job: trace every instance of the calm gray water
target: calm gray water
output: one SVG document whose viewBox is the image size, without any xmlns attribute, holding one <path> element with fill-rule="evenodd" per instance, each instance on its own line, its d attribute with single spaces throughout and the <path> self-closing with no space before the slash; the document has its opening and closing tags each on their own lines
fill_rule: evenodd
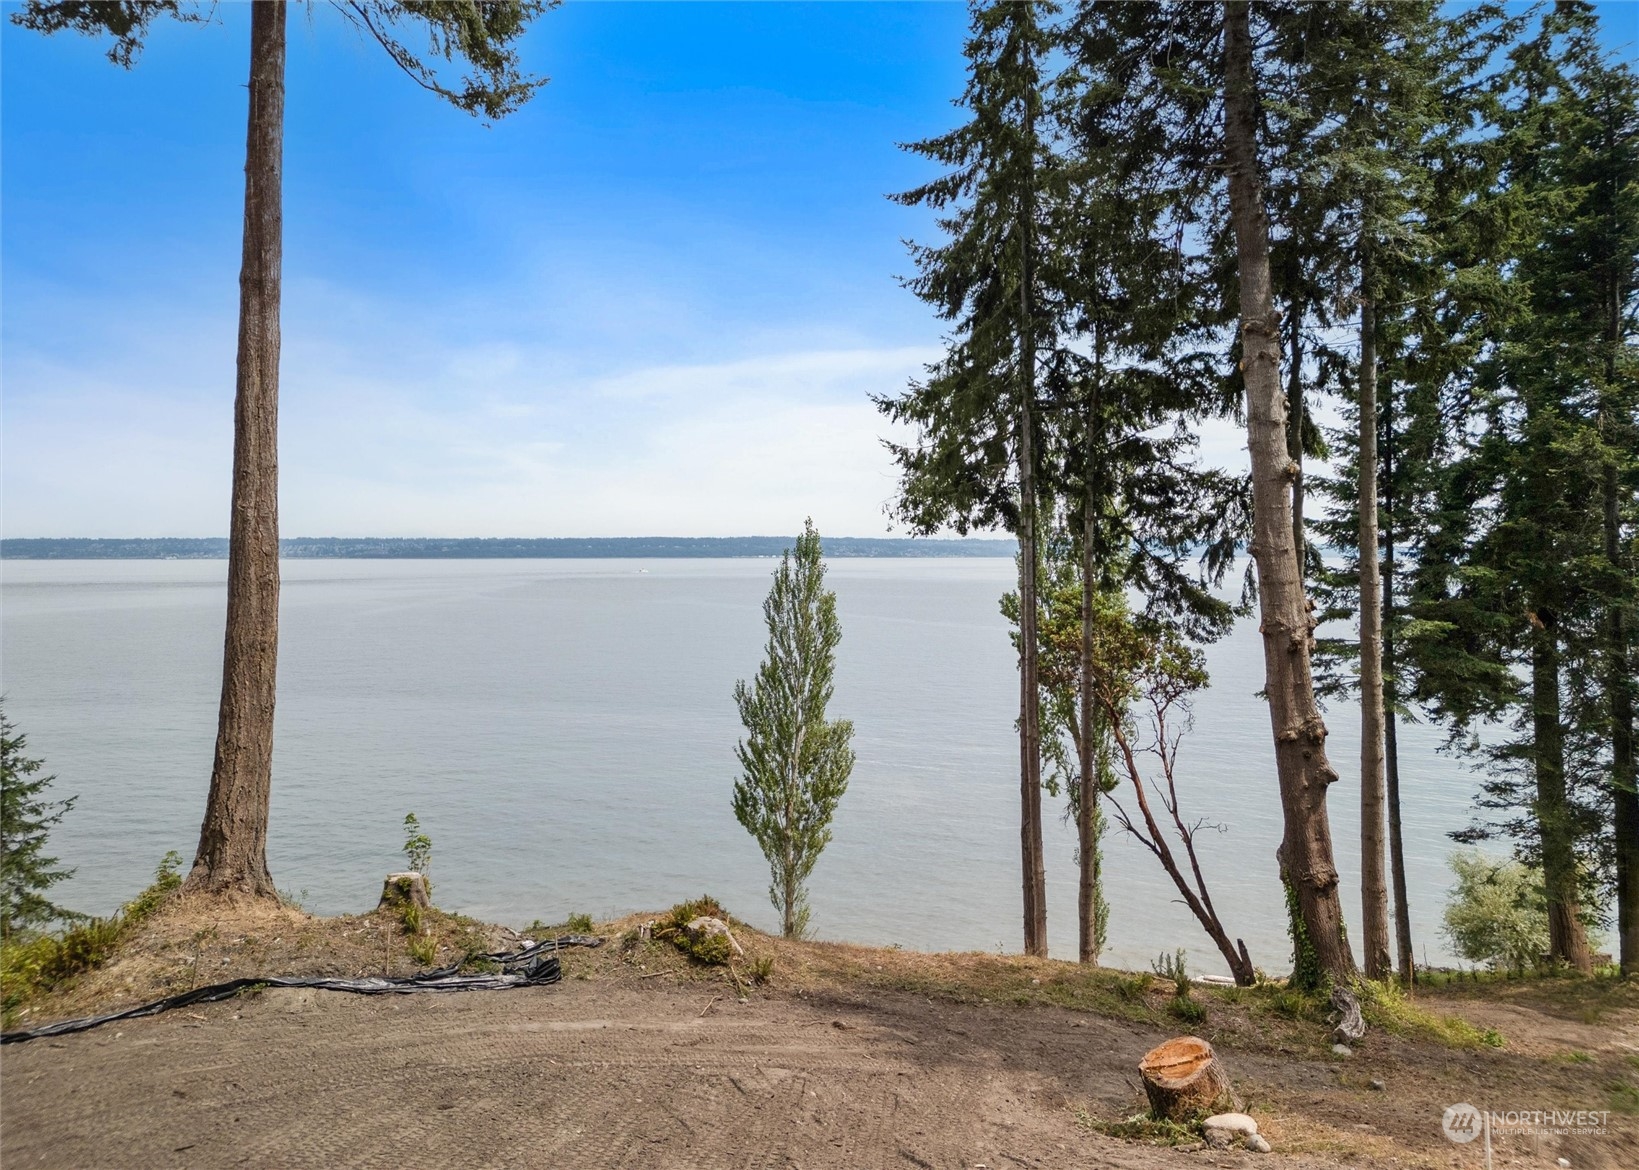
<svg viewBox="0 0 1639 1170">
<path fill-rule="evenodd" d="M 369 908 L 385 873 L 399 865 L 403 814 L 413 809 L 435 842 L 431 869 L 441 905 L 495 921 L 561 920 L 573 910 L 607 918 L 709 891 L 753 924 L 776 928 L 764 859 L 729 810 L 739 726 L 731 688 L 757 668 L 764 636 L 759 609 L 774 565 L 767 560 L 286 561 L 270 861 L 277 883 L 320 914 Z M 996 600 L 1010 584 L 1011 559 L 833 560 L 829 574 L 844 625 L 833 713 L 855 721 L 858 762 L 811 889 L 817 935 L 918 949 L 1020 949 L 1015 662 Z M 211 766 L 225 596 L 225 561 L 12 561 L 0 566 L 0 676 L 8 714 L 59 778 L 56 792 L 81 796 L 52 843 L 78 874 L 58 890 L 64 905 L 105 914 L 143 885 L 166 849 L 192 856 Z M 1223 823 L 1202 839 L 1203 862 L 1226 925 L 1271 972 L 1290 966 L 1274 862 L 1280 819 L 1257 633 L 1249 622 L 1208 653 L 1214 684 L 1199 700 L 1178 768 L 1187 811 Z M 1457 761 L 1435 754 L 1436 731 L 1414 726 L 1401 735 L 1409 880 L 1419 958 L 1450 961 L 1435 931 L 1449 878 L 1447 832 L 1466 823 L 1475 778 Z M 1106 846 L 1111 962 L 1139 968 L 1162 951 L 1185 946 L 1205 971 L 1221 969 L 1216 955 L 1149 854 L 1112 831 Z M 1074 832 L 1054 810 L 1047 827 L 1052 953 L 1075 957 Z M 1358 932 L 1357 796 L 1346 781 L 1334 787 L 1332 814 L 1351 925 Z M 1358 757 L 1358 715 L 1341 707 L 1330 713 L 1332 760 L 1347 777 Z"/>
</svg>

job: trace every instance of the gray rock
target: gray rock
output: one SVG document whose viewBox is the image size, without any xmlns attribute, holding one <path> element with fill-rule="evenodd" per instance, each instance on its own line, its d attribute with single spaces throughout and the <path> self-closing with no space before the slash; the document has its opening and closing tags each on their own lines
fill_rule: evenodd
<svg viewBox="0 0 1639 1170">
<path fill-rule="evenodd" d="M 718 918 L 701 916 L 688 923 L 687 930 L 691 938 L 698 940 L 705 937 L 720 935 L 726 938 L 735 957 L 744 957 L 744 951 L 732 935 L 727 924 Z"/>
<path fill-rule="evenodd" d="M 1215 1129 L 1206 1129 L 1205 1134 L 1205 1140 L 1208 1147 L 1215 1149 L 1225 1149 L 1229 1147 L 1234 1139 L 1234 1135 L 1228 1130 Z"/>
<path fill-rule="evenodd" d="M 1229 1112 L 1214 1115 L 1207 1118 L 1202 1124 L 1207 1131 L 1216 1129 L 1226 1131 L 1232 1134 L 1248 1136 L 1258 1134 L 1258 1126 L 1254 1118 L 1244 1113 Z"/>
<path fill-rule="evenodd" d="M 1353 1051 L 1348 1045 L 1341 1043 L 1333 1043 L 1331 1051 L 1336 1055 L 1342 1057 L 1349 1057 L 1353 1055 Z"/>
<path fill-rule="evenodd" d="M 1370 1090 L 1378 1091 L 1386 1091 L 1386 1082 L 1378 1078 L 1372 1078 L 1369 1083 Z"/>
<path fill-rule="evenodd" d="M 1262 1135 L 1254 1134 L 1245 1139 L 1245 1147 L 1249 1150 L 1260 1153 L 1270 1153 L 1272 1148 L 1269 1142 Z"/>
</svg>

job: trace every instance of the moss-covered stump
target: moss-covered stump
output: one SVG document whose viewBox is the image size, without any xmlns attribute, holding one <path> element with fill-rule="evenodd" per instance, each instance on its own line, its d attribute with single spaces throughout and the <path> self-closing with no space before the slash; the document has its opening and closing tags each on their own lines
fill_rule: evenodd
<svg viewBox="0 0 1639 1170">
<path fill-rule="evenodd" d="M 407 906 L 413 906 L 419 910 L 431 910 L 431 904 L 425 876 L 416 872 L 403 872 L 388 875 L 384 881 L 379 907 L 400 910 Z"/>
</svg>

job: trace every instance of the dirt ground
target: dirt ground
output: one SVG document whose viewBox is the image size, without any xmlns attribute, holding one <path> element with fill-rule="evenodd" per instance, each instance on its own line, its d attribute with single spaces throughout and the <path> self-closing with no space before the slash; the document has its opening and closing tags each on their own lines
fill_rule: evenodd
<svg viewBox="0 0 1639 1170">
<path fill-rule="evenodd" d="M 653 942 L 566 953 L 562 984 L 507 992 L 376 997 L 280 989 L 74 1035 L 6 1046 L 0 1054 L 0 1165 L 12 1167 L 986 1167 L 1231 1168 L 1269 1166 L 1481 1167 L 1481 1143 L 1450 1145 L 1439 1132 L 1443 1107 L 1464 1100 L 1492 1109 L 1611 1109 L 1627 1102 L 1639 1083 L 1639 1002 L 1626 992 L 1517 988 L 1438 993 L 1433 1002 L 1503 1034 L 1504 1047 L 1460 1047 L 1376 1028 L 1349 1058 L 1332 1055 L 1320 1024 L 1257 1011 L 1245 999 L 1202 990 L 1209 1017 L 1186 1029 L 1164 1013 L 1169 988 L 1142 978 L 1087 974 L 1073 965 L 993 956 L 929 956 L 826 944 L 795 944 L 755 936 L 747 948 L 774 961 L 768 984 L 743 988 Z M 282 969 L 365 966 L 376 942 L 359 920 L 315 920 L 292 914 L 201 938 L 197 922 L 161 924 L 139 948 L 33 1019 L 71 1014 L 63 1005 L 134 1003 L 202 967 L 230 978 L 250 962 L 281 962 Z M 1190 1029 L 1214 1041 L 1275 1152 L 1268 1155 L 1121 1140 L 1095 1128 L 1141 1111 L 1136 1062 L 1156 1042 Z M 1627 1170 L 1639 1165 L 1639 1123 L 1618 1108 L 1600 1136 L 1498 1134 L 1495 1164 Z M 360 947 L 338 959 L 322 938 L 345 931 Z"/>
</svg>

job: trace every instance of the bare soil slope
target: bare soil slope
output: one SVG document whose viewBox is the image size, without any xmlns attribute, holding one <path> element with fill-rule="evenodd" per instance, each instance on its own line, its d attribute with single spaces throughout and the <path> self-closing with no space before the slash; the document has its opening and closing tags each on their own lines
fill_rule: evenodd
<svg viewBox="0 0 1639 1170">
<path fill-rule="evenodd" d="M 1638 1011 L 1627 993 L 1588 1005 L 1588 996 L 1487 996 L 1484 1006 L 1519 1046 L 1460 1048 L 1374 1029 L 1352 1058 L 1333 1057 L 1318 1024 L 1260 1013 L 1245 1001 L 1199 992 L 1209 1016 L 1192 1028 L 1217 1044 L 1275 1154 L 1160 1147 L 1108 1137 L 1087 1123 L 1127 1118 L 1142 1107 L 1135 1065 L 1148 1047 L 1185 1029 L 1164 1013 L 1168 988 L 1108 973 L 1091 979 L 1073 965 L 986 956 L 933 956 L 750 937 L 749 950 L 775 959 L 770 984 L 745 990 L 656 943 L 566 953 L 564 983 L 528 991 L 377 998 L 281 989 L 62 1038 L 7 1046 L 0 1061 L 0 1163 L 26 1167 L 1003 1167 L 1480 1166 L 1479 1144 L 1452 1146 L 1439 1133 L 1443 1106 L 1466 1099 L 1493 1108 L 1606 1108 L 1639 1055 Z M 196 920 L 162 920 L 139 947 L 73 992 L 76 1009 L 121 993 L 128 1004 L 195 967 L 246 974 L 239 960 L 190 941 Z M 293 916 L 271 936 L 216 927 L 214 947 L 262 948 L 257 957 L 293 971 L 296 952 L 336 971 L 367 964 L 377 940 L 355 920 L 303 921 Z M 1612 1113 L 1609 1133 L 1598 1138 L 1499 1138 L 1497 1163 L 1551 1167 L 1563 1156 L 1578 1170 L 1639 1166 L 1639 1129 L 1631 1115 Z M 345 930 L 362 944 L 349 956 L 319 959 L 324 935 Z"/>
</svg>

